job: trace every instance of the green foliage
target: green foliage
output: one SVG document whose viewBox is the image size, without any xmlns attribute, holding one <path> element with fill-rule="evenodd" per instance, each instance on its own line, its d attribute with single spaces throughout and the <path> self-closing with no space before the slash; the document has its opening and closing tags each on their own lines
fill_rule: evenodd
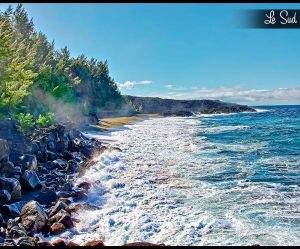
<svg viewBox="0 0 300 249">
<path fill-rule="evenodd" d="M 30 113 L 25 113 L 27 114 L 19 113 L 21 114 L 17 114 L 16 117 L 18 121 L 18 125 L 17 127 L 18 131 L 24 134 L 28 132 L 34 127 L 35 123 L 33 117 Z"/>
<path fill-rule="evenodd" d="M 54 124 L 55 124 L 55 114 L 53 113 L 48 112 L 45 116 L 44 116 L 40 114 L 36 122 L 36 124 L 40 127 L 48 127 Z"/>
<path fill-rule="evenodd" d="M 88 115 L 99 110 L 112 111 L 118 109 L 127 104 L 121 95 L 116 84 L 109 74 L 108 61 L 98 61 L 94 58 L 89 59 L 85 56 L 81 55 L 76 58 L 72 58 L 67 47 L 57 51 L 54 48 L 54 42 L 49 42 L 45 34 L 35 31 L 33 20 L 29 18 L 22 4 L 18 4 L 14 10 L 11 6 L 5 11 L 0 13 L 0 111 L 6 115 L 12 115 L 21 112 L 28 112 L 32 113 L 36 116 L 40 113 L 51 110 L 52 103 L 57 100 L 61 103 L 70 103 L 76 105 L 83 115 Z"/>
</svg>

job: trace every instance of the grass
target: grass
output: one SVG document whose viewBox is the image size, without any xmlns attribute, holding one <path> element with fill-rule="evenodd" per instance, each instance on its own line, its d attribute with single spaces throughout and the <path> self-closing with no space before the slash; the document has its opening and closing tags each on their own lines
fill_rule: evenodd
<svg viewBox="0 0 300 249">
<path fill-rule="evenodd" d="M 122 117 L 104 118 L 100 120 L 100 124 L 98 126 L 102 131 L 106 131 L 113 128 L 129 124 L 129 122 L 134 121 L 140 120 L 146 118 L 162 117 L 160 115 L 156 114 L 141 114 L 136 116 Z"/>
</svg>

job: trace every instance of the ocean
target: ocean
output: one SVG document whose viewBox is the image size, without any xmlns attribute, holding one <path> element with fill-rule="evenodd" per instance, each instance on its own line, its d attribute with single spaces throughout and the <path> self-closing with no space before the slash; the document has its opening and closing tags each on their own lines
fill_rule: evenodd
<svg viewBox="0 0 300 249">
<path fill-rule="evenodd" d="M 68 231 L 60 236 L 79 242 L 94 239 L 101 239 L 108 245 L 118 245 L 138 241 L 144 241 L 169 245 L 300 245 L 300 106 L 262 106 L 257 113 L 202 115 L 195 117 L 173 117 L 148 119 L 98 135 L 114 146 L 119 147 L 122 151 L 108 151 L 98 157 L 98 163 L 91 167 L 77 182 L 88 181 L 93 184 L 89 197 L 88 204 L 77 213 L 76 217 L 79 221 L 76 226 L 76 232 Z"/>
</svg>

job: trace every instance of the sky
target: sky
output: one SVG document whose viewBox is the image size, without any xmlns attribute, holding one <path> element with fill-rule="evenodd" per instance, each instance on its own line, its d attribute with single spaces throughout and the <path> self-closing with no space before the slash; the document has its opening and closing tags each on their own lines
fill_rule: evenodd
<svg viewBox="0 0 300 249">
<path fill-rule="evenodd" d="M 54 40 L 56 50 L 68 46 L 72 56 L 83 54 L 90 58 L 94 57 L 100 60 L 108 60 L 111 75 L 118 84 L 122 93 L 139 96 L 148 96 L 178 99 L 218 99 L 229 102 L 252 105 L 300 104 L 300 29 L 248 29 L 239 27 L 245 17 L 239 14 L 241 9 L 270 9 L 274 8 L 291 9 L 300 9 L 300 4 L 153 4 L 79 4 L 54 4 L 46 3 L 40 4 L 28 3 L 23 5 L 33 19 L 36 29 L 45 33 L 50 41 Z M 7 4 L 0 4 L 0 10 L 6 8 Z"/>
</svg>

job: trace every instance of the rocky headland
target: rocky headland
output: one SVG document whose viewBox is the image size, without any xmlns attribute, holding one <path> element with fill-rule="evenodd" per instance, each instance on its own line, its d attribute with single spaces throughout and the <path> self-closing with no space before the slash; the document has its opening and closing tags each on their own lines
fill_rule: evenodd
<svg viewBox="0 0 300 249">
<path fill-rule="evenodd" d="M 248 106 L 231 103 L 224 102 L 217 100 L 184 100 L 166 99 L 155 97 L 141 97 L 131 96 L 127 95 L 126 97 L 132 104 L 140 109 L 140 113 L 145 114 L 149 114 L 156 113 L 165 116 L 192 116 L 196 114 L 208 114 L 227 113 L 250 112 L 256 112 L 256 110 Z"/>
</svg>

